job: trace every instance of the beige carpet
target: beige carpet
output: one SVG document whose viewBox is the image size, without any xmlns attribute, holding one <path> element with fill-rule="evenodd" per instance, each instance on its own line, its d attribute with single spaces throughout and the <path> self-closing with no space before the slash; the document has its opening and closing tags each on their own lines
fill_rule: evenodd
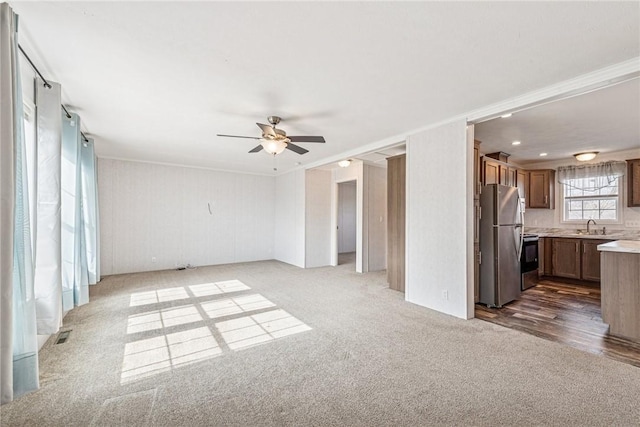
<svg viewBox="0 0 640 427">
<path fill-rule="evenodd" d="M 485 322 L 459 320 L 403 301 L 403 295 L 386 288 L 383 273 L 356 274 L 352 265 L 304 270 L 271 261 L 183 270 L 110 276 L 91 289 L 91 303 L 74 310 L 65 317 L 65 329 L 73 329 L 67 343 L 55 345 L 51 339 L 40 353 L 42 389 L 0 408 L 2 426 L 116 426 L 158 425 L 167 426 L 348 425 L 365 426 L 388 425 L 640 425 L 640 369 Z"/>
</svg>

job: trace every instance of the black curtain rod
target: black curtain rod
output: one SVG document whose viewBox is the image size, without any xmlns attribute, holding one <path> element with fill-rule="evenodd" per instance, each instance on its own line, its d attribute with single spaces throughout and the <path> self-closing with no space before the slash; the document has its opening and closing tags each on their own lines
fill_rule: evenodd
<svg viewBox="0 0 640 427">
<path fill-rule="evenodd" d="M 47 81 L 34 64 L 19 43 L 18 47 L 20 51 L 27 60 L 33 69 L 38 75 L 44 83 L 45 88 L 52 88 L 51 84 Z M 68 119 L 72 117 L 71 115 L 62 103 L 61 106 L 65 113 Z M 85 142 L 90 142 L 82 131 L 80 133 L 82 137 Z"/>
<path fill-rule="evenodd" d="M 20 45 L 18 45 L 20 51 L 27 60 L 36 73 L 37 73 L 44 83 L 45 87 L 50 88 L 52 87 L 40 72 Z"/>
</svg>

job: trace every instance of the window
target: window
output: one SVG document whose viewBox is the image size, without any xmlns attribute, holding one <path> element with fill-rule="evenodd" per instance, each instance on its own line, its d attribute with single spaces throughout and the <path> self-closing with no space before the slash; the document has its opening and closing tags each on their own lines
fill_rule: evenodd
<svg viewBox="0 0 640 427">
<path fill-rule="evenodd" d="M 582 222 L 591 219 L 606 222 L 620 222 L 621 218 L 619 217 L 620 195 L 619 177 L 596 176 L 595 177 L 568 179 L 563 183 L 563 194 L 564 198 L 563 211 L 563 222 Z"/>
</svg>

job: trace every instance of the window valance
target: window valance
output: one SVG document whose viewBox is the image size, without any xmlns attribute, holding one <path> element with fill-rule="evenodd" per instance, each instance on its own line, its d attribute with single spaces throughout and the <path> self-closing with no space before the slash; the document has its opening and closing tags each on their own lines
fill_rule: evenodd
<svg viewBox="0 0 640 427">
<path fill-rule="evenodd" d="M 559 167 L 557 170 L 558 182 L 565 185 L 580 189 L 598 189 L 608 186 L 619 177 L 624 175 L 626 170 L 626 162 L 622 161 L 610 161 L 592 164 Z"/>
</svg>

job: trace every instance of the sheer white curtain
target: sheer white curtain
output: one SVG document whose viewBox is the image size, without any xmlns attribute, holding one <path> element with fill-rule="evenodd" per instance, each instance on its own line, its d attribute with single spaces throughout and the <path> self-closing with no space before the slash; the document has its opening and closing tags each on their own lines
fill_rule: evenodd
<svg viewBox="0 0 640 427">
<path fill-rule="evenodd" d="M 62 197 L 61 202 L 62 284 L 63 310 L 67 311 L 76 306 L 87 303 L 89 298 L 88 285 L 87 255 L 85 245 L 82 202 L 81 155 L 81 146 L 80 119 L 77 114 L 71 114 L 71 118 L 67 117 L 65 113 L 61 113 L 62 117 L 62 155 L 61 178 Z"/>
<path fill-rule="evenodd" d="M 29 215 L 29 201 L 24 138 L 22 97 L 18 59 L 18 17 L 5 2 L 0 7 L 0 196 L 1 200 L 0 215 L 0 302 L 2 324 L 0 328 L 0 383 L 1 403 L 6 403 L 27 392 L 38 388 L 38 370 L 35 303 L 33 284 L 33 267 Z"/>
<path fill-rule="evenodd" d="M 61 146 L 62 122 L 60 113 L 61 107 L 61 88 L 59 84 L 49 81 L 50 87 L 45 86 L 38 78 L 36 82 L 37 154 L 37 200 L 35 252 L 35 291 L 38 334 L 45 335 L 54 334 L 59 330 L 62 320 L 61 230 Z"/>
<path fill-rule="evenodd" d="M 617 178 L 624 175 L 626 171 L 626 162 L 622 161 L 609 161 L 593 164 L 586 164 L 574 166 L 564 166 L 557 169 L 558 182 L 571 187 L 583 190 L 587 188 L 594 189 L 602 188 L 608 186 Z"/>
<path fill-rule="evenodd" d="M 99 227 L 98 208 L 97 185 L 97 172 L 93 138 L 88 138 L 88 141 L 84 141 L 81 146 L 81 152 L 80 157 L 81 169 L 82 217 L 83 223 L 84 245 L 86 255 L 88 278 L 89 284 L 95 284 L 100 280 L 99 249 Z"/>
</svg>

